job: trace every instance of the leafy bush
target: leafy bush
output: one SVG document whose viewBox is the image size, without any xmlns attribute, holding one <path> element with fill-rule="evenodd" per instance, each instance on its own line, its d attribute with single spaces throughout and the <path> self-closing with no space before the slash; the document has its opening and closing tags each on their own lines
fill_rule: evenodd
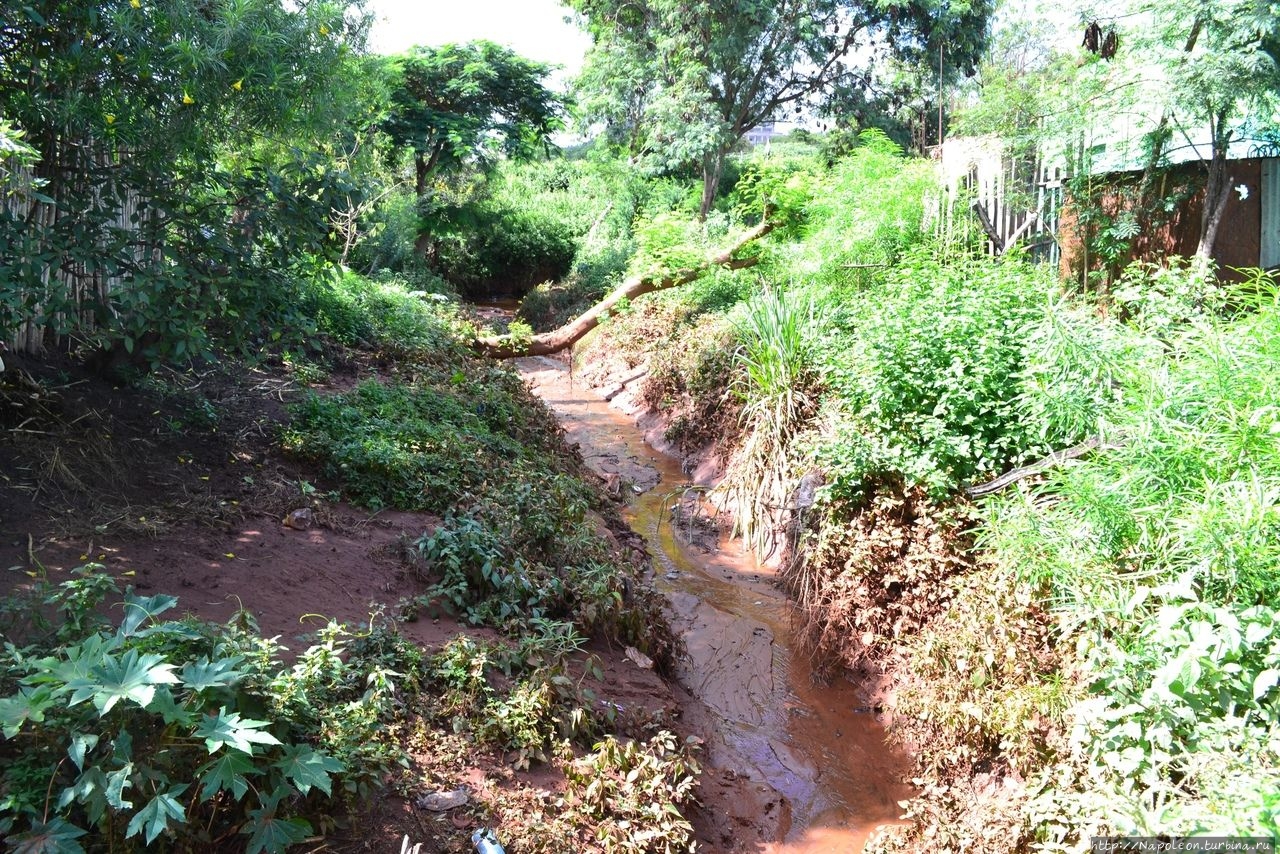
<svg viewBox="0 0 1280 854">
<path fill-rule="evenodd" d="M 736 334 L 732 322 L 721 314 L 696 315 L 678 332 L 655 343 L 649 355 L 648 372 L 641 389 L 646 404 L 667 414 L 671 422 L 664 437 L 675 444 L 682 453 L 696 452 L 711 443 L 730 443 L 740 426 L 736 416 L 737 403 L 725 388 L 726 378 L 732 376 L 735 369 Z"/>
<path fill-rule="evenodd" d="M 596 820 L 596 839 L 609 851 L 643 854 L 674 854 L 690 850 L 693 829 L 680 812 L 680 807 L 690 802 L 700 769 L 690 754 L 690 745 L 679 745 L 673 734 L 663 731 L 646 742 L 620 742 L 611 737 L 596 745 L 594 752 L 570 764 L 566 770 L 572 793 L 571 809 L 583 812 Z"/>
<path fill-rule="evenodd" d="M 442 513 L 467 497 L 503 487 L 518 475 L 536 472 L 532 449 L 547 451 L 553 428 L 547 412 L 533 404 L 517 376 L 503 368 L 464 362 L 465 368 L 422 368 L 415 383 L 365 381 L 349 392 L 329 395 L 311 394 L 293 408 L 294 422 L 283 434 L 285 450 L 323 465 L 326 474 L 343 482 L 348 493 L 358 501 L 372 507 L 391 506 Z"/>
<path fill-rule="evenodd" d="M 1046 320 L 1046 305 L 1053 303 L 1054 281 L 1043 271 L 1015 260 L 955 259 L 943 264 L 922 251 L 911 254 L 854 302 L 833 307 L 830 334 L 824 336 L 819 358 L 823 378 L 831 393 L 826 405 L 832 425 L 815 449 L 817 462 L 827 472 L 828 494 L 834 499 L 857 500 L 869 484 L 887 481 L 926 486 L 936 497 L 1048 451 L 1081 441 L 1083 435 L 1063 431 L 1087 429 L 1087 417 L 1076 423 L 1037 421 L 1024 393 L 1034 375 L 1033 331 Z"/>
<path fill-rule="evenodd" d="M 623 594 L 630 586 L 626 570 L 618 566 L 587 516 L 587 493 L 580 483 L 563 475 L 546 474 L 542 480 L 531 479 L 480 501 L 466 511 L 448 513 L 439 528 L 418 540 L 417 548 L 428 569 L 440 578 L 431 593 L 475 624 L 523 628 L 532 621 L 568 618 L 588 634 L 599 630 L 621 635 L 632 643 L 645 643 L 641 629 L 630 620 Z"/>
<path fill-rule="evenodd" d="M 433 660 L 432 674 L 440 688 L 439 711 L 455 732 L 470 732 L 478 742 L 516 753 L 516 765 L 527 768 L 533 761 L 549 761 L 565 739 L 578 741 L 600 735 L 605 720 L 593 693 L 581 685 L 591 676 L 600 677 L 600 668 L 589 658 L 585 673 L 577 680 L 569 677 L 569 656 L 581 653 L 585 641 L 572 624 L 534 617 L 525 624 L 526 633 L 515 642 L 478 642 L 460 634 L 448 643 Z"/>
<path fill-rule="evenodd" d="M 396 636 L 377 630 L 347 642 L 344 630 L 332 624 L 291 669 L 280 664 L 278 645 L 253 633 L 251 620 L 242 614 L 227 626 L 158 619 L 178 602 L 174 597 L 123 594 L 123 622 L 115 629 L 101 619 L 101 606 L 119 591 L 100 566 L 88 565 L 57 588 L 44 587 L 32 610 L 36 640 L 20 648 L 10 641 L 0 656 L 0 684 L 14 692 L 0 701 L 0 722 L 5 740 L 0 829 L 19 850 L 84 851 L 78 840 L 90 831 L 117 847 L 136 837 L 149 846 L 163 835 L 189 846 L 210 847 L 234 834 L 246 835 L 248 852 L 280 851 L 315 834 L 314 819 L 330 821 L 335 797 L 375 784 L 402 753 L 381 734 L 401 707 L 400 678 L 413 685 L 420 656 Z M 40 616 L 50 610 L 57 616 L 52 624 Z"/>
<path fill-rule="evenodd" d="M 813 274 L 818 281 L 838 292 L 846 289 L 850 283 L 864 283 L 878 271 L 878 265 L 891 265 L 911 248 L 924 242 L 924 198 L 938 189 L 933 166 L 926 161 L 903 158 L 901 150 L 880 131 L 871 128 L 860 135 L 861 144 L 850 155 L 836 162 L 827 180 L 814 189 L 805 215 L 812 226 L 800 254 L 805 271 Z M 870 265 L 862 269 L 850 265 Z"/>
<path fill-rule="evenodd" d="M 434 266 L 442 276 L 471 297 L 483 297 L 492 292 L 523 292 L 542 282 L 561 278 L 569 271 L 577 246 L 568 225 L 543 211 L 527 205 L 508 205 L 488 200 L 446 214 L 450 220 L 449 239 L 441 241 Z"/>
<path fill-rule="evenodd" d="M 1272 835 L 1276 832 L 1276 783 L 1280 776 L 1276 683 L 1280 681 L 1280 647 L 1272 604 L 1280 590 L 1280 524 L 1276 496 L 1280 495 L 1276 363 L 1280 355 L 1280 310 L 1273 292 L 1250 313 L 1226 321 L 1195 312 L 1178 324 L 1163 310 L 1138 318 L 1139 327 L 1163 340 L 1141 339 L 1120 378 L 1119 399 L 1104 409 L 1105 434 L 1115 447 L 1050 474 L 1042 487 L 989 500 L 981 540 L 1003 570 L 1058 607 L 1061 646 L 1075 642 L 1075 664 L 1088 696 L 1056 717 L 1056 725 L 1071 733 L 1070 750 L 1042 774 L 1028 815 L 1046 850 L 1064 850 L 1092 832 Z"/>
<path fill-rule="evenodd" d="M 812 302 L 794 293 L 770 291 L 745 304 L 736 333 L 740 344 L 734 358 L 741 371 L 736 377 L 734 390 L 744 403 L 739 415 L 744 435 L 720 487 L 733 505 L 735 530 L 761 555 L 773 553 L 781 514 L 793 485 L 790 450 L 792 439 L 812 411 L 817 377 L 813 370 L 814 336 L 822 322 Z"/>
<path fill-rule="evenodd" d="M 384 271 L 370 279 L 348 271 L 332 279 L 318 279 L 307 291 L 307 312 L 315 317 L 318 330 L 347 346 L 373 346 L 395 355 L 420 357 L 447 354 L 456 350 L 456 341 L 468 331 L 458 315 L 456 303 L 450 299 L 451 289 L 442 281 L 428 274 L 420 274 L 412 279 Z"/>
</svg>

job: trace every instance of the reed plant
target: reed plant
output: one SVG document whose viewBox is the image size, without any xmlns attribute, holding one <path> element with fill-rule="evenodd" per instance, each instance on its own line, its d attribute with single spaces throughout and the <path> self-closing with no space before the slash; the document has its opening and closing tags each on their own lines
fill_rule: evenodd
<svg viewBox="0 0 1280 854">
<path fill-rule="evenodd" d="M 794 483 L 790 461 L 791 441 L 815 407 L 816 378 L 811 361 L 811 339 L 820 325 L 820 314 L 812 300 L 787 291 L 770 290 L 745 303 L 738 325 L 739 346 L 735 358 L 737 370 L 733 388 L 743 403 L 740 415 L 743 430 L 741 443 L 735 452 L 720 490 L 734 510 L 734 536 L 740 536 L 761 556 L 772 554 L 776 547 L 780 525 Z"/>
</svg>

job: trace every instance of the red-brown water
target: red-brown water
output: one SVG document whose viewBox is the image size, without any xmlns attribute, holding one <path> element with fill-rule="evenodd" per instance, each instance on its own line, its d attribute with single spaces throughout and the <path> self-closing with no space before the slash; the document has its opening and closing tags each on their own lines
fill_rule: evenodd
<svg viewBox="0 0 1280 854">
<path fill-rule="evenodd" d="M 632 421 L 589 390 L 574 385 L 563 364 L 548 358 L 518 359 L 518 367 L 535 391 L 554 411 L 590 466 L 602 474 L 618 474 L 631 501 L 627 512 L 633 528 L 648 539 L 655 563 L 657 587 L 669 598 L 673 627 L 683 638 L 687 653 L 678 665 L 678 676 L 686 688 L 712 711 L 717 723 L 707 740 L 708 761 L 715 767 L 733 769 L 787 797 L 791 819 L 782 839 L 763 849 L 770 854 L 858 854 L 877 825 L 896 822 L 901 812 L 897 802 L 911 795 L 901 781 L 906 763 L 887 746 L 883 728 L 872 715 L 858 710 L 863 703 L 854 685 L 842 679 L 823 685 L 814 680 L 809 661 L 792 640 L 792 602 L 771 584 L 772 572 L 759 566 L 734 543 L 722 542 L 710 552 L 689 544 L 672 529 L 670 507 L 689 484 L 677 461 L 648 446 Z"/>
</svg>

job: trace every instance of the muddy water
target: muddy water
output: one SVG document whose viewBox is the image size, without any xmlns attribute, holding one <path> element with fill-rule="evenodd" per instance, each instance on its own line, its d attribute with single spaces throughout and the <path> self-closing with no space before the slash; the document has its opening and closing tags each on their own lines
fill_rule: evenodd
<svg viewBox="0 0 1280 854">
<path fill-rule="evenodd" d="M 677 669 L 682 684 L 713 713 L 707 740 L 708 764 L 740 774 L 786 797 L 779 840 L 763 848 L 769 854 L 857 854 L 877 825 L 895 822 L 901 812 L 897 802 L 910 795 L 900 781 L 906 764 L 886 747 L 884 728 L 864 709 L 855 687 L 842 679 L 823 685 L 814 681 L 808 660 L 792 641 L 790 601 L 770 583 L 773 577 L 730 542 L 707 549 L 691 544 L 672 529 L 670 508 L 689 484 L 677 461 L 648 446 L 633 421 L 570 378 L 563 364 L 548 358 L 518 359 L 519 368 L 539 396 L 556 412 L 572 443 L 577 443 L 590 467 L 603 474 L 618 474 L 630 501 L 628 522 L 649 541 L 656 568 L 656 585 L 669 598 L 673 626 L 685 640 L 686 654 Z"/>
</svg>

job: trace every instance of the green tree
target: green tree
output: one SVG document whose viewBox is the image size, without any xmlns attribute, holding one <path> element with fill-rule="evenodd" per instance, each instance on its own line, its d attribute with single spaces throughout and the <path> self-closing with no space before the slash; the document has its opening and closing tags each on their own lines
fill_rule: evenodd
<svg viewBox="0 0 1280 854">
<path fill-rule="evenodd" d="M 40 158 L 34 170 L 41 195 L 0 201 L 0 329 L 21 329 L 19 346 L 39 350 L 49 333 L 110 348 L 143 349 L 153 361 L 207 350 L 211 331 L 245 335 L 253 321 L 290 303 L 287 295 L 263 286 L 265 278 L 326 249 L 328 195 L 346 178 L 325 166 L 319 142 L 337 132 L 352 102 L 347 85 L 368 24 L 360 0 L 189 2 L 182 0 L 72 3 L 35 0 L 10 6 L 0 21 L 0 113 L 22 130 Z"/>
<path fill-rule="evenodd" d="M 703 186 L 701 212 L 705 217 L 718 193 L 726 155 L 748 130 L 766 121 L 829 103 L 846 103 L 851 92 L 875 93 L 874 62 L 890 55 L 915 64 L 937 55 L 937 46 L 946 40 L 951 46 L 949 62 L 953 68 L 970 68 L 982 49 L 991 10 L 990 0 L 920 0 L 888 3 L 852 0 L 566 0 L 585 20 L 595 42 L 580 82 L 587 118 L 609 124 L 615 141 L 626 141 L 631 153 L 668 168 L 693 162 L 701 167 Z"/>
<path fill-rule="evenodd" d="M 427 194 L 429 177 L 440 171 L 489 160 L 495 153 L 521 159 L 536 154 L 561 125 L 563 102 L 543 84 L 550 66 L 521 57 L 509 49 L 485 40 L 466 44 L 416 48 L 387 60 L 390 91 L 389 114 L 383 126 L 396 150 L 410 149 L 413 156 L 416 192 L 420 196 Z"/>
<path fill-rule="evenodd" d="M 1154 151 L 1158 153 L 1175 133 L 1195 149 L 1194 125 L 1207 131 L 1208 150 L 1197 155 L 1206 162 L 1206 189 L 1197 255 L 1206 259 L 1211 256 L 1233 182 L 1227 162 L 1230 144 L 1258 124 L 1274 127 L 1278 117 L 1280 82 L 1280 7 L 1268 0 L 1218 0 L 1212 4 L 1188 0 L 1143 0 L 1137 7 L 1140 17 L 1155 26 L 1129 26 L 1134 46 L 1130 60 L 1144 68 L 1156 68 L 1163 85 L 1154 89 L 1163 115 L 1152 132 Z"/>
</svg>

